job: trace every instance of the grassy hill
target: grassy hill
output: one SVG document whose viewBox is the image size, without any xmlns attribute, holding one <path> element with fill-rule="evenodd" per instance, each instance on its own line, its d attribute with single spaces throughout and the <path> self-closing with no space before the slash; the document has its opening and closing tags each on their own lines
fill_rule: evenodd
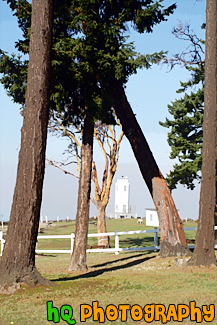
<svg viewBox="0 0 217 325">
<path fill-rule="evenodd" d="M 88 253 L 87 258 L 89 270 L 85 273 L 68 273 L 70 254 L 45 254 L 36 256 L 36 263 L 39 270 L 45 277 L 51 280 L 51 286 L 30 288 L 26 286 L 21 287 L 16 293 L 8 296 L 0 296 L 0 325 L 14 324 L 18 325 L 39 324 L 54 324 L 47 321 L 47 315 L 46 302 L 52 300 L 54 306 L 59 308 L 63 305 L 67 304 L 73 307 L 73 317 L 80 325 L 80 304 L 87 304 L 91 306 L 93 301 L 98 301 L 100 306 L 105 309 L 110 304 L 117 306 L 121 304 L 138 305 L 143 308 L 146 304 L 163 304 L 167 307 L 171 304 L 184 304 L 189 305 L 190 301 L 196 301 L 197 306 L 217 304 L 217 270 L 216 266 L 208 267 L 176 267 L 176 258 L 159 258 L 158 253 L 140 252 L 127 252 L 117 255 L 110 253 Z M 147 229 L 146 225 L 138 225 L 135 219 L 129 220 L 108 220 L 108 231 L 115 231 Z M 49 227 L 44 226 L 43 234 L 69 234 L 74 231 L 74 222 L 59 222 Z M 122 236 L 121 245 L 134 245 L 141 244 L 152 245 L 152 238 L 145 235 L 138 237 Z M 146 324 L 144 320 L 136 322 L 131 319 L 130 312 L 126 321 L 122 323 L 120 318 L 113 322 L 106 319 L 104 324 Z M 100 324 L 91 317 L 84 324 Z M 91 222 L 89 231 L 93 233 L 96 232 L 96 225 Z M 67 247 L 68 243 L 63 241 L 55 244 L 59 247 Z M 53 242 L 45 241 L 38 245 L 52 246 Z M 182 324 L 192 324 L 189 318 L 185 318 Z M 195 232 L 188 232 L 188 238 L 194 238 Z M 151 324 L 162 324 L 162 321 L 155 321 Z M 60 319 L 59 325 L 68 323 Z M 188 223 L 185 227 L 191 227 L 196 225 Z M 214 319 L 213 324 L 217 324 L 217 318 Z M 170 322 L 174 324 L 181 324 L 176 321 Z"/>
</svg>

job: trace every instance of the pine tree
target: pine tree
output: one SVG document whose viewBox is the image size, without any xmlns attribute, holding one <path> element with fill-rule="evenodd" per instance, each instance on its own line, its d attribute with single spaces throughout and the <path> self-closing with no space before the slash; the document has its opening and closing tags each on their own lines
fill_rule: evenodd
<svg viewBox="0 0 217 325">
<path fill-rule="evenodd" d="M 181 220 L 179 216 L 167 185 L 156 163 L 145 138 L 128 102 L 124 90 L 124 86 L 128 79 L 129 75 L 136 71 L 139 66 L 148 67 L 150 63 L 160 59 L 156 55 L 138 58 L 134 61 L 129 61 L 129 57 L 132 57 L 132 50 L 126 44 L 123 34 L 128 19 L 134 23 L 134 27 L 141 33 L 146 32 L 152 32 L 154 25 L 165 19 L 160 12 L 161 8 L 161 1 L 156 3 L 152 8 L 153 1 L 150 1 L 150 7 L 142 2 L 138 3 L 134 2 L 134 9 L 129 17 L 129 11 L 119 12 L 116 7 L 114 13 L 114 18 L 111 14 L 112 8 L 106 9 L 97 8 L 97 3 L 93 5 L 92 11 L 87 11 L 91 8 L 82 7 L 81 14 L 87 15 L 87 12 L 92 19 L 83 22 L 84 32 L 88 46 L 92 47 L 91 55 L 96 57 L 95 61 L 98 65 L 97 72 L 101 87 L 105 88 L 106 92 L 111 95 L 116 113 L 123 127 L 124 133 L 130 142 L 144 179 L 152 196 L 159 216 L 161 237 L 161 256 L 176 255 L 182 255 L 189 254 Z M 100 9 L 105 13 L 110 12 L 109 21 L 106 14 L 101 18 L 98 14 Z M 152 12 L 152 20 L 147 20 L 147 13 Z M 116 60 L 122 57 L 121 66 Z M 173 10 L 175 6 L 170 6 L 169 11 Z M 105 55 L 107 59 L 106 65 L 102 65 L 105 61 Z M 96 22 L 94 26 L 90 25 L 92 21 Z M 162 19 L 153 18 L 156 15 Z M 135 8 L 138 4 L 141 8 Z M 110 23 L 114 19 L 114 25 Z"/>
<path fill-rule="evenodd" d="M 190 25 L 183 26 L 181 23 L 172 31 L 175 37 L 181 40 L 188 41 L 188 47 L 181 53 L 176 55 L 167 61 L 172 69 L 177 65 L 181 65 L 191 73 L 191 79 L 186 82 L 180 82 L 180 88 L 176 93 L 184 93 L 183 97 L 175 101 L 170 105 L 168 105 L 168 110 L 172 117 L 172 119 L 167 118 L 165 122 L 159 122 L 164 127 L 170 128 L 168 135 L 168 143 L 171 148 L 170 159 L 178 158 L 179 162 L 174 165 L 172 170 L 167 176 L 167 181 L 171 190 L 175 189 L 178 183 L 185 185 L 193 191 L 196 179 L 199 183 L 201 179 L 202 157 L 203 129 L 204 105 L 204 92 L 205 70 L 205 53 L 204 49 L 205 41 L 201 39 L 190 29 Z M 215 225 L 217 225 L 217 202 L 216 200 L 215 213 Z M 204 23 L 200 28 L 205 29 L 206 25 Z M 191 94 L 186 93 L 191 88 Z M 215 239 L 217 239 L 217 230 L 215 233 Z"/>
<path fill-rule="evenodd" d="M 185 25 L 180 24 L 172 30 L 174 35 L 177 39 L 187 42 L 187 48 L 167 61 L 172 70 L 177 64 L 184 68 L 190 73 L 191 77 L 187 82 L 180 82 L 180 89 L 177 90 L 177 93 L 182 93 L 185 95 L 168 105 L 168 110 L 171 115 L 171 119 L 167 118 L 165 122 L 159 122 L 162 126 L 170 129 L 168 136 L 168 143 L 171 148 L 170 159 L 178 158 L 178 162 L 173 166 L 173 170 L 167 175 L 167 181 L 171 190 L 175 189 L 178 183 L 186 186 L 192 190 L 195 186 L 195 180 L 200 181 L 201 177 L 200 173 L 202 165 L 202 153 L 203 131 L 202 127 L 204 111 L 204 82 L 205 72 L 204 74 L 205 63 L 204 59 L 205 53 L 204 48 L 205 42 L 201 39 L 191 30 L 190 25 Z M 203 24 L 201 29 L 205 29 L 205 24 Z"/>
<path fill-rule="evenodd" d="M 206 47 L 205 70 L 205 92 L 203 134 L 203 149 L 202 176 L 200 197 L 199 212 L 198 231 L 197 229 L 196 243 L 192 259 L 190 260 L 189 264 L 194 265 L 205 265 L 216 264 L 216 258 L 214 248 L 214 230 L 215 220 L 214 216 L 215 212 L 216 196 L 216 170 L 217 154 L 216 150 L 217 146 L 217 70 L 217 4 L 216 0 L 207 0 L 206 15 Z"/>
<path fill-rule="evenodd" d="M 14 192 L 13 201 L 7 235 L 6 242 L 0 264 L 0 292 L 7 292 L 8 287 L 15 289 L 23 282 L 33 285 L 38 283 L 43 284 L 48 282 L 38 272 L 35 265 L 35 252 L 40 214 L 44 173 L 49 101 L 50 65 L 50 59 L 52 24 L 52 0 L 32 0 L 32 6 L 29 63 L 28 73 L 23 125 L 21 133 L 21 147 L 19 155 L 16 184 Z"/>
<path fill-rule="evenodd" d="M 202 123 L 203 125 L 204 105 L 204 65 L 203 65 L 196 68 L 192 66 L 188 67 L 185 67 L 192 71 L 193 77 L 200 75 L 200 79 L 192 79 L 185 83 L 181 83 L 182 88 L 180 88 L 176 93 L 185 93 L 183 97 L 172 102 L 172 104 L 168 105 L 168 110 L 172 117 L 172 119 L 166 118 L 166 122 L 159 122 L 164 127 L 170 128 L 170 132 L 168 134 L 168 143 L 171 148 L 170 158 L 173 159 L 178 158 L 179 162 L 174 165 L 172 170 L 167 176 L 167 181 L 171 190 L 175 189 L 177 184 L 179 183 L 186 186 L 192 190 L 195 186 L 195 180 L 200 181 L 201 178 L 200 173 L 202 165 L 202 154 L 203 132 Z M 189 94 L 185 90 L 194 86 L 198 86 L 200 87 Z"/>
<path fill-rule="evenodd" d="M 52 59 L 53 74 L 52 93 L 50 103 L 50 108 L 61 112 L 64 123 L 68 121 L 76 123 L 82 123 L 87 109 L 93 120 L 101 120 L 107 123 L 112 123 L 111 107 L 115 104 L 117 115 L 123 126 L 134 151 L 144 178 L 153 197 L 160 218 L 161 242 L 161 252 L 163 256 L 188 253 L 187 246 L 182 225 L 167 185 L 157 165 L 123 92 L 123 88 L 131 74 L 136 73 L 138 68 L 150 68 L 151 64 L 156 63 L 164 56 L 163 52 L 150 55 L 141 55 L 136 52 L 133 44 L 127 42 L 126 31 L 130 23 L 139 33 L 152 32 L 155 25 L 166 20 L 169 15 L 173 13 L 176 6 L 172 5 L 167 8 L 162 7 L 163 0 L 135 1 L 90 1 L 81 1 L 58 3 L 59 7 L 54 14 L 54 37 Z M 132 137 L 127 131 L 128 121 L 121 118 L 126 115 L 134 117 L 130 129 L 136 128 L 136 134 Z M 18 42 L 18 47 L 23 51 L 28 51 L 28 39 L 22 42 Z M 121 105 L 123 98 L 125 102 L 121 107 L 122 112 L 118 111 L 118 98 L 117 89 L 121 95 Z M 144 163 L 144 154 L 150 157 L 149 164 Z M 20 61 L 16 66 L 20 65 L 22 71 L 26 70 L 24 65 Z M 22 22 L 24 30 L 28 24 L 24 18 Z M 14 58 L 9 59 L 13 69 Z M 169 213 L 164 214 L 169 203 Z M 11 92 L 11 84 L 6 86 Z M 142 146 L 146 151 L 139 150 Z M 139 143 L 134 141 L 140 138 Z M 8 76 L 9 72 L 4 74 Z"/>
</svg>

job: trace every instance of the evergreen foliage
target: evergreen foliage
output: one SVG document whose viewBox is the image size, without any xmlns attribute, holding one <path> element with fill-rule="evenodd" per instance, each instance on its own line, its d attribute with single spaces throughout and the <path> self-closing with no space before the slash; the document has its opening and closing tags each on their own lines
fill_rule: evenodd
<svg viewBox="0 0 217 325">
<path fill-rule="evenodd" d="M 166 118 L 166 122 L 159 122 L 163 127 L 170 128 L 170 132 L 168 134 L 168 143 L 171 148 L 170 158 L 173 159 L 177 158 L 178 162 L 173 167 L 173 168 L 167 176 L 167 181 L 171 190 L 175 189 L 178 183 L 185 185 L 190 189 L 194 189 L 196 180 L 201 181 L 202 155 L 203 131 L 202 127 L 204 110 L 204 61 L 201 60 L 201 52 L 200 54 L 200 58 L 196 57 L 190 62 L 186 60 L 184 66 L 191 74 L 191 79 L 186 82 L 180 82 L 180 89 L 177 90 L 177 93 L 184 93 L 184 96 L 168 105 L 168 110 L 172 117 L 171 119 Z M 204 44 L 204 40 L 200 40 L 201 45 Z M 188 89 L 192 89 L 190 93 L 188 93 Z"/>
<path fill-rule="evenodd" d="M 114 123 L 111 107 L 111 96 L 108 92 L 108 86 L 113 77 L 125 84 L 131 74 L 136 73 L 138 68 L 148 68 L 154 63 L 158 63 L 165 54 L 161 52 L 150 55 L 144 55 L 137 53 L 133 43 L 128 42 L 127 32 L 131 24 L 139 33 L 152 32 L 154 26 L 167 18 L 176 9 L 174 4 L 165 9 L 162 4 L 163 0 L 156 1 L 152 0 L 144 1 L 125 0 L 117 1 L 93 0 L 89 1 L 83 0 L 68 1 L 55 0 L 52 54 L 52 81 L 50 103 L 50 109 L 58 113 L 65 123 L 80 123 L 86 113 L 87 107 L 94 120 L 100 120 L 107 123 Z M 24 108 L 28 60 L 16 55 L 9 56 L 6 52 L 0 51 L 0 73 L 4 74 L 0 80 L 11 97 Z M 31 4 L 26 0 L 6 0 L 18 20 L 18 24 L 23 33 L 23 39 L 16 42 L 16 47 L 21 54 L 28 54 L 31 13 Z"/>
</svg>

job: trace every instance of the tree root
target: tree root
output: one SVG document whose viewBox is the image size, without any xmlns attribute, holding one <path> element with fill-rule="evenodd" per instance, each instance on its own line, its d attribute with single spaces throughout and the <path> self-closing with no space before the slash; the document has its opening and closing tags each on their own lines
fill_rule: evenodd
<svg viewBox="0 0 217 325">
<path fill-rule="evenodd" d="M 188 256 L 192 256 L 192 252 L 190 251 L 188 247 L 185 246 L 178 243 L 176 245 L 172 245 L 169 243 L 165 241 L 160 243 L 160 256 L 163 257 L 173 257 Z"/>
<path fill-rule="evenodd" d="M 188 261 L 187 265 L 190 266 L 217 266 L 217 261 L 214 255 L 214 258 L 212 260 L 208 260 L 208 261 L 202 257 L 193 255 L 193 257 Z"/>
<path fill-rule="evenodd" d="M 86 264 L 80 264 L 74 263 L 70 265 L 69 270 L 68 268 L 69 273 L 73 273 L 74 271 L 76 272 L 80 271 L 78 272 L 85 272 L 89 269 L 88 268 Z"/>
<path fill-rule="evenodd" d="M 50 281 L 44 278 L 38 271 L 36 267 L 34 267 L 22 270 L 19 272 L 18 270 L 9 272 L 2 267 L 0 270 L 0 276 L 1 274 L 0 283 L 0 294 L 12 294 L 16 291 L 21 288 L 22 285 L 27 285 L 31 287 L 33 287 L 37 285 L 49 286 L 53 285 Z"/>
</svg>

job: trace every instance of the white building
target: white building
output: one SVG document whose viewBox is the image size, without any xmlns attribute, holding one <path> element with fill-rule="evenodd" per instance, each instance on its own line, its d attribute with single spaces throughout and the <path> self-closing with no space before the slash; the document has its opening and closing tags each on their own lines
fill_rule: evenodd
<svg viewBox="0 0 217 325">
<path fill-rule="evenodd" d="M 129 218 L 133 217 L 130 205 L 129 206 L 130 198 L 130 185 L 127 177 L 122 176 L 122 178 L 117 180 L 116 184 L 115 185 L 115 218 Z"/>
<path fill-rule="evenodd" d="M 159 227 L 159 221 L 156 209 L 146 209 L 146 225 L 148 226 Z"/>
</svg>

